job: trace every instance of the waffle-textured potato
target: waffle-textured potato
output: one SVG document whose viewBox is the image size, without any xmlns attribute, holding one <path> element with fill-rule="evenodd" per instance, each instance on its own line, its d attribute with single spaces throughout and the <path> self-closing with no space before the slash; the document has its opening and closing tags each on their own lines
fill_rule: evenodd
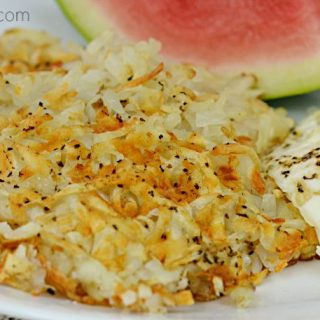
<svg viewBox="0 0 320 320">
<path fill-rule="evenodd" d="M 229 294 L 242 306 L 249 302 L 252 290 L 269 272 L 277 272 L 298 260 L 314 257 L 317 243 L 315 231 L 304 222 L 299 213 L 263 172 L 260 159 L 269 149 L 286 137 L 293 124 L 284 111 L 270 108 L 256 97 L 261 93 L 254 88 L 255 78 L 249 74 L 226 80 L 194 66 L 164 64 L 158 56 L 159 44 L 153 41 L 132 44 L 118 43 L 108 32 L 84 49 L 75 46 L 66 48 L 47 34 L 22 30 L 12 30 L 0 37 L 0 150 L 0 282 L 37 295 L 42 293 L 61 294 L 78 302 L 124 308 L 134 311 L 162 311 L 171 306 L 190 305 L 197 300 L 209 300 Z"/>
</svg>

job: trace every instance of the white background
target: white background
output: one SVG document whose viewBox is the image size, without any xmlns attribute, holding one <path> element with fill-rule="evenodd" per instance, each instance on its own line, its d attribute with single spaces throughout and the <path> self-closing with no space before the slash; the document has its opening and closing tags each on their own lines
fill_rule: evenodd
<svg viewBox="0 0 320 320">
<path fill-rule="evenodd" d="M 48 31 L 56 36 L 68 41 L 72 40 L 76 42 L 84 43 L 83 39 L 65 18 L 60 10 L 54 0 L 0 0 L 0 11 L 6 12 L 7 11 L 28 11 L 30 15 L 30 21 L 20 22 L 12 21 L 14 22 L 0 22 L 0 33 L 9 28 L 13 28 L 18 27 L 39 29 Z M 1 18 L 3 18 L 2 14 Z"/>
</svg>

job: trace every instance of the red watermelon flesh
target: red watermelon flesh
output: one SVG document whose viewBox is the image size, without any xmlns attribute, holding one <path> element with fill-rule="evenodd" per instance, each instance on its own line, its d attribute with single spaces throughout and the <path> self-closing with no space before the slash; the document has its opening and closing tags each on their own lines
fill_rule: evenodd
<svg viewBox="0 0 320 320">
<path fill-rule="evenodd" d="M 178 61 L 191 63 L 207 67 L 219 74 L 234 76 L 242 72 L 255 74 L 258 80 L 258 87 L 264 91 L 264 98 L 274 98 L 309 92 L 320 88 L 320 0 L 57 0 L 64 12 L 87 39 L 92 39 L 111 26 L 119 34 L 131 40 L 143 40 L 154 38 L 162 42 L 162 53 L 166 56 Z"/>
<path fill-rule="evenodd" d="M 320 37 L 315 37 L 316 34 L 320 35 L 320 0 L 178 0 L 92 0 L 104 11 L 112 25 L 116 27 L 121 33 L 134 40 L 147 39 L 151 37 L 158 39 L 163 43 L 163 52 L 173 58 L 190 62 L 214 66 L 260 62 L 294 59 L 315 54 L 320 51 Z"/>
</svg>

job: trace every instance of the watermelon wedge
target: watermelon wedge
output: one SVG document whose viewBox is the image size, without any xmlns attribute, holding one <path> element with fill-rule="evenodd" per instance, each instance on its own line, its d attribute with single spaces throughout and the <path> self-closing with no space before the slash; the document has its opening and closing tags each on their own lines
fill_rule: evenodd
<svg viewBox="0 0 320 320">
<path fill-rule="evenodd" d="M 154 1 L 146 0 L 57 0 L 61 8 L 86 39 L 90 40 L 107 28 L 113 28 L 121 35 L 133 40 L 142 40 L 152 37 L 162 42 L 163 46 L 162 53 L 170 58 L 208 67 L 217 73 L 234 75 L 242 72 L 255 74 L 258 79 L 258 85 L 264 92 L 264 98 L 268 99 L 306 93 L 320 88 L 320 0 L 158 0 Z"/>
</svg>

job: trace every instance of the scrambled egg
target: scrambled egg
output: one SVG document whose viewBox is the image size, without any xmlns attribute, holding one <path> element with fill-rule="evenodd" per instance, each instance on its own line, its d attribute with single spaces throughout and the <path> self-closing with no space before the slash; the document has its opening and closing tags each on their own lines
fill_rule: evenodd
<svg viewBox="0 0 320 320">
<path fill-rule="evenodd" d="M 275 149 L 272 154 L 268 165 L 270 174 L 292 202 L 300 211 L 302 215 L 311 226 L 315 227 L 320 238 L 320 194 L 320 136 L 320 112 L 316 112 L 303 121 L 297 128 L 293 130 L 287 139 L 283 143 L 283 144 Z"/>
<path fill-rule="evenodd" d="M 274 110 L 257 98 L 260 93 L 255 87 L 254 76 L 244 75 L 230 79 L 222 79 L 206 71 L 192 66 L 163 64 L 157 54 L 160 45 L 153 41 L 132 45 L 120 43 L 109 34 L 105 34 L 84 49 L 75 46 L 66 48 L 46 34 L 29 31 L 13 30 L 3 35 L 0 41 L 0 129 L 0 282 L 35 294 L 60 294 L 78 302 L 125 308 L 134 311 L 161 311 L 170 306 L 193 304 L 195 300 L 208 300 L 229 294 L 240 304 L 247 304 L 251 291 L 270 272 L 279 271 L 296 261 L 313 257 L 318 242 L 313 228 L 306 224 L 296 209 L 265 175 L 259 158 L 277 143 L 283 141 L 293 124 L 283 110 Z"/>
</svg>

